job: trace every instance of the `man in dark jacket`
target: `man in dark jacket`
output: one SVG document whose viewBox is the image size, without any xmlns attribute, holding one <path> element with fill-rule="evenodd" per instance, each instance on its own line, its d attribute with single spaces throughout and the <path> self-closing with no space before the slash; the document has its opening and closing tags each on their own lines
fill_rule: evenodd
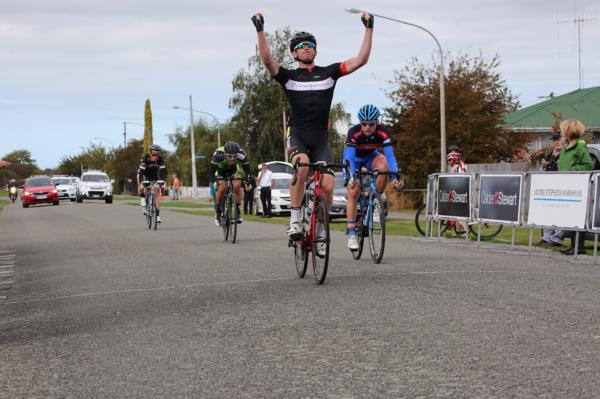
<svg viewBox="0 0 600 399">
<path fill-rule="evenodd" d="M 253 213 L 254 196 L 256 185 L 256 181 L 253 176 L 248 176 L 248 180 L 246 182 L 244 186 L 244 215 L 248 214 L 252 215 Z"/>
</svg>

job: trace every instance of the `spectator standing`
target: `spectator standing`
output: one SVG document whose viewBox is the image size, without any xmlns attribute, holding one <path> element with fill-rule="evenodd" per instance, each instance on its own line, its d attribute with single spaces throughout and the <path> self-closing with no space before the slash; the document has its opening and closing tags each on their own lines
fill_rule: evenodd
<svg viewBox="0 0 600 399">
<path fill-rule="evenodd" d="M 264 162 L 261 167 L 261 170 L 257 178 L 257 183 L 260 188 L 260 197 L 263 211 L 261 216 L 268 218 L 272 217 L 271 212 L 271 190 L 274 184 L 274 181 L 272 177 L 272 172 L 268 169 L 266 164 Z"/>
<path fill-rule="evenodd" d="M 172 200 L 179 200 L 180 198 L 180 192 L 181 184 L 176 174 L 175 173 L 172 177 Z"/>
<path fill-rule="evenodd" d="M 585 130 L 585 126 L 579 121 L 575 119 L 566 119 L 560 125 L 562 137 L 565 141 L 560 153 L 558 163 L 558 171 L 585 171 L 593 169 L 593 162 L 587 148 L 585 141 L 581 138 Z M 568 234 L 571 239 L 571 244 L 570 248 L 560 251 L 567 255 L 575 255 L 575 231 L 569 231 Z M 585 254 L 584 246 L 585 242 L 585 233 L 580 234 L 577 252 L 579 254 Z"/>
<path fill-rule="evenodd" d="M 256 185 L 256 180 L 252 176 L 248 176 L 248 180 L 244 186 L 244 215 L 250 214 L 251 216 L 253 213 L 254 200 L 254 196 Z"/>
<path fill-rule="evenodd" d="M 464 174 L 469 173 L 468 167 L 465 161 L 462 156 L 462 152 L 458 146 L 454 145 L 449 148 L 447 156 L 448 168 L 451 174 Z M 457 233 L 467 232 L 468 226 L 468 222 L 463 220 L 464 221 L 455 220 Z"/>
<path fill-rule="evenodd" d="M 543 171 L 558 171 L 558 163 L 563 143 L 562 141 L 560 132 L 555 132 L 552 137 L 552 151 L 542 160 L 541 169 Z M 539 245 L 545 245 L 550 244 L 554 246 L 562 246 L 563 242 L 563 238 L 565 234 L 565 230 L 551 229 L 543 229 L 543 235 Z"/>
</svg>

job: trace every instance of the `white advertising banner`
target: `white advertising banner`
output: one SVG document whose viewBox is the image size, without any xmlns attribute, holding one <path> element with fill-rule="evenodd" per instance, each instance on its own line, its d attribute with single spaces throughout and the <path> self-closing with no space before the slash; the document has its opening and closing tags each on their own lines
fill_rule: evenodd
<svg viewBox="0 0 600 399">
<path fill-rule="evenodd" d="M 585 229 L 588 204 L 590 173 L 577 174 L 545 173 L 543 174 L 531 174 L 530 179 L 528 224 L 539 226 L 554 226 L 573 229 Z"/>
</svg>

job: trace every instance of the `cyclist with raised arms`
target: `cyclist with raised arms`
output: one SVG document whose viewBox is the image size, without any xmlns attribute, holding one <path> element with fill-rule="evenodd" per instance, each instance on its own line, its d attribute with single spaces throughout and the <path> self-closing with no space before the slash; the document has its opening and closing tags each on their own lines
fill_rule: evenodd
<svg viewBox="0 0 600 399">
<path fill-rule="evenodd" d="M 350 128 L 347 135 L 344 152 L 344 163 L 349 162 L 349 172 L 347 188 L 348 195 L 347 210 L 348 248 L 352 250 L 357 250 L 359 245 L 355 229 L 357 211 L 356 207 L 358 197 L 360 193 L 360 183 L 354 179 L 354 172 L 364 167 L 369 171 L 377 170 L 381 172 L 398 171 L 398 166 L 394 153 L 390 134 L 386 127 L 378 123 L 381 111 L 373 105 L 369 104 L 359 108 L 358 117 L 360 123 Z M 388 180 L 388 175 L 378 175 L 375 183 L 377 192 L 382 195 Z M 397 174 L 392 174 L 394 186 L 398 190 L 402 188 L 402 181 Z M 383 154 L 377 150 L 382 147 Z"/>
<path fill-rule="evenodd" d="M 222 210 L 221 206 L 227 185 L 223 180 L 217 181 L 219 177 L 224 178 L 230 177 L 241 178 L 240 166 L 244 172 L 247 180 L 250 175 L 250 167 L 249 162 L 245 153 L 236 142 L 228 141 L 224 146 L 217 148 L 213 154 L 210 166 L 209 167 L 208 176 L 212 186 L 217 183 L 215 198 L 215 224 L 220 227 L 221 214 Z M 240 205 L 243 197 L 241 180 L 232 180 L 234 192 L 234 199 L 238 212 L 239 217 L 237 221 L 239 223 L 243 222 L 240 210 Z"/>
<path fill-rule="evenodd" d="M 257 31 L 259 53 L 262 61 L 270 74 L 283 88 L 292 110 L 287 133 L 287 149 L 292 163 L 299 161 L 303 163 L 323 161 L 328 163 L 332 162 L 328 140 L 328 122 L 333 94 L 337 79 L 353 72 L 368 62 L 371 49 L 374 19 L 372 15 L 363 12 L 361 19 L 365 27 L 365 32 L 358 55 L 340 63 L 335 63 L 324 67 L 316 66 L 314 62 L 317 52 L 317 42 L 315 37 L 307 32 L 296 32 L 292 37 L 290 43 L 290 51 L 299 68 L 291 70 L 282 67 L 271 54 L 264 31 L 264 17 L 258 12 L 251 19 Z M 304 183 L 308 170 L 304 167 L 299 169 L 297 182 L 290 187 L 291 201 L 291 215 L 288 233 L 290 239 L 298 239 L 302 237 L 300 208 L 304 192 Z M 324 175 L 321 186 L 324 197 L 330 206 L 333 199 L 332 194 L 334 183 L 333 175 L 329 173 Z"/>
<path fill-rule="evenodd" d="M 147 188 L 141 184 L 144 181 L 150 181 L 154 182 L 159 181 L 165 181 L 168 175 L 167 166 L 161 154 L 162 150 L 160 146 L 156 145 L 149 146 L 148 154 L 141 158 L 138 170 L 137 177 L 138 191 L 141 196 L 140 206 L 146 207 L 146 202 Z M 160 192 L 160 188 L 156 187 L 155 192 L 157 223 L 162 223 L 160 216 L 160 209 L 159 209 L 161 197 Z"/>
</svg>

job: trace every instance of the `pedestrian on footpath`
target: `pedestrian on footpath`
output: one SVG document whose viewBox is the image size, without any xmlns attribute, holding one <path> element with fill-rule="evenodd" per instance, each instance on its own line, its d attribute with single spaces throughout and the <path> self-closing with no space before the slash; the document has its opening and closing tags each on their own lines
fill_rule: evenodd
<svg viewBox="0 0 600 399">
<path fill-rule="evenodd" d="M 244 186 L 244 215 L 248 215 L 246 214 L 253 215 L 254 197 L 256 185 L 256 181 L 253 176 L 248 176 L 248 180 Z"/>
<path fill-rule="evenodd" d="M 272 177 L 272 172 L 268 169 L 266 164 L 264 162 L 261 167 L 261 170 L 257 178 L 257 183 L 260 188 L 260 196 L 262 207 L 262 217 L 268 218 L 272 217 L 271 210 L 271 190 L 275 182 Z"/>
<path fill-rule="evenodd" d="M 180 190 L 181 184 L 176 174 L 175 173 L 172 177 L 173 181 L 172 182 L 172 200 L 179 200 L 180 198 Z"/>
</svg>

